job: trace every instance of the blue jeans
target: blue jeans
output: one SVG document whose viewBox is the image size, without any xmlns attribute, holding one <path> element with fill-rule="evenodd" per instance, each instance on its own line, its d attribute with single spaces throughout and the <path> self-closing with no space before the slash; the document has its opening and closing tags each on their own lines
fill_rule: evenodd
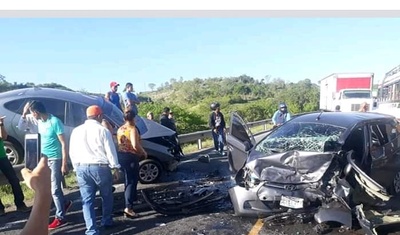
<svg viewBox="0 0 400 235">
<path fill-rule="evenodd" d="M 118 152 L 118 159 L 122 169 L 124 171 L 125 177 L 125 190 L 124 194 L 125 198 L 125 207 L 129 209 L 133 209 L 133 204 L 137 199 L 137 187 L 139 176 L 139 156 L 136 155 L 132 153 L 122 152 Z"/>
<path fill-rule="evenodd" d="M 53 201 L 56 208 L 56 212 L 55 217 L 58 219 L 63 220 L 65 215 L 65 200 L 62 188 L 62 180 L 63 176 L 61 170 L 62 163 L 62 159 L 49 159 L 48 161 L 49 167 L 51 170 L 51 189 Z"/>
<path fill-rule="evenodd" d="M 221 153 L 223 152 L 224 145 L 225 141 L 225 136 L 223 128 L 219 128 L 217 131 L 217 133 L 214 132 L 214 130 L 212 130 L 212 134 L 214 143 L 215 150 Z"/>
<path fill-rule="evenodd" d="M 86 228 L 87 229 L 85 234 L 90 235 L 98 235 L 99 231 L 96 224 L 96 216 L 94 204 L 95 202 L 95 195 L 98 188 L 102 199 L 102 213 L 101 226 L 109 226 L 113 225 L 112 215 L 113 207 L 113 198 L 112 189 L 113 179 L 112 175 L 111 170 L 108 165 L 102 165 L 96 164 L 88 165 L 86 164 L 76 165 L 76 173 L 82 201 L 82 207 Z"/>
</svg>

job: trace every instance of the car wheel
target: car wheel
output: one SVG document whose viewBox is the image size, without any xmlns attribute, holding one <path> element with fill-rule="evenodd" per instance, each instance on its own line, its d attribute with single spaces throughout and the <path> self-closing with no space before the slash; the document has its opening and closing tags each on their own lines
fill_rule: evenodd
<svg viewBox="0 0 400 235">
<path fill-rule="evenodd" d="M 139 164 L 139 181 L 144 184 L 149 184 L 154 182 L 158 180 L 161 175 L 162 171 L 162 168 L 159 162 L 153 159 L 148 159 L 141 161 Z"/>
<path fill-rule="evenodd" d="M 14 145 L 12 142 L 8 141 L 4 141 L 4 146 L 7 157 L 11 163 L 12 165 L 16 165 L 22 163 L 23 160 L 22 151 L 19 147 Z"/>
<path fill-rule="evenodd" d="M 400 172 L 397 172 L 397 173 L 394 178 L 393 181 L 393 193 L 396 195 L 400 195 Z"/>
</svg>

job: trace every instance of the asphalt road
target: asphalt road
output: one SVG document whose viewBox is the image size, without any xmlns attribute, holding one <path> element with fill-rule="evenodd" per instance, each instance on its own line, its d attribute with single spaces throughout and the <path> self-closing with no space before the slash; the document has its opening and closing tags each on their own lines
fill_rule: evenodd
<svg viewBox="0 0 400 235">
<path fill-rule="evenodd" d="M 169 235 L 173 234 L 182 235 L 229 235 L 233 234 L 244 235 L 316 234 L 313 230 L 313 222 L 297 223 L 292 224 L 288 221 L 282 224 L 277 225 L 266 223 L 259 219 L 255 218 L 244 218 L 234 216 L 232 206 L 228 197 L 220 201 L 212 208 L 206 211 L 200 213 L 189 215 L 166 216 L 154 211 L 144 202 L 135 206 L 135 211 L 139 213 L 139 217 L 132 219 L 124 218 L 122 211 L 124 207 L 123 202 L 123 185 L 116 185 L 116 191 L 114 194 L 114 218 L 116 223 L 115 227 L 108 230 L 101 230 L 101 235 L 116 234 L 165 235 Z M 178 166 L 178 171 L 164 175 L 161 183 L 149 185 L 143 185 L 139 184 L 139 189 L 152 189 L 156 191 L 170 185 L 170 187 L 189 185 L 201 181 L 217 187 L 222 195 L 227 195 L 227 189 L 233 184 L 228 168 L 227 158 L 216 154 L 209 154 L 210 158 L 210 163 L 198 162 L 199 154 L 192 154 Z M 69 188 L 66 192 L 67 197 L 75 202 L 67 216 L 68 224 L 61 228 L 49 233 L 52 234 L 84 234 L 85 230 L 85 226 L 81 209 L 81 205 L 77 188 Z M 12 211 L 15 208 L 11 208 L 5 217 L 0 217 L 0 234 L 6 234 L 8 235 L 19 234 L 29 215 Z M 359 235 L 364 234 L 361 230 L 349 231 L 338 228 L 328 234 L 357 234 Z M 101 217 L 101 198 L 96 198 L 98 221 Z M 400 234 L 400 233 L 379 233 L 382 234 Z M 53 215 L 54 211 L 50 213 Z"/>
</svg>

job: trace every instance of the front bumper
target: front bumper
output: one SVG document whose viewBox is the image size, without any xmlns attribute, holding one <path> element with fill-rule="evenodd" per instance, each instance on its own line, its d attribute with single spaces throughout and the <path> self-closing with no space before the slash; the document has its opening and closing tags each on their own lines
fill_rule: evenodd
<svg viewBox="0 0 400 235">
<path fill-rule="evenodd" d="M 229 193 L 234 209 L 236 215 L 241 216 L 253 216 L 258 217 L 280 212 L 286 211 L 290 208 L 280 206 L 280 202 L 282 195 L 287 196 L 302 198 L 304 199 L 304 207 L 307 207 L 320 196 L 317 192 L 319 190 L 312 190 L 312 185 L 281 185 L 265 184 L 265 183 L 249 189 L 239 186 L 235 186 L 229 189 Z"/>
</svg>

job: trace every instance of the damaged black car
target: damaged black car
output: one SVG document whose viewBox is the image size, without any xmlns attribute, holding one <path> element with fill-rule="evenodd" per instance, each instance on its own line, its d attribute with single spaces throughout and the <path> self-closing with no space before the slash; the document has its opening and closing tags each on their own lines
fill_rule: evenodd
<svg viewBox="0 0 400 235">
<path fill-rule="evenodd" d="M 376 229 L 381 226 L 400 222 L 398 203 L 396 196 L 400 194 L 400 131 L 398 121 L 392 116 L 374 113 L 344 112 L 319 112 L 302 115 L 292 119 L 269 133 L 257 143 L 243 119 L 235 111 L 231 115 L 231 126 L 227 135 L 228 157 L 231 170 L 235 173 L 236 185 L 228 190 L 236 215 L 266 217 L 283 213 L 312 212 L 317 223 L 316 232 L 323 233 L 320 225 L 335 222 L 349 229 L 353 228 L 355 220 L 368 234 L 377 234 Z"/>
</svg>

